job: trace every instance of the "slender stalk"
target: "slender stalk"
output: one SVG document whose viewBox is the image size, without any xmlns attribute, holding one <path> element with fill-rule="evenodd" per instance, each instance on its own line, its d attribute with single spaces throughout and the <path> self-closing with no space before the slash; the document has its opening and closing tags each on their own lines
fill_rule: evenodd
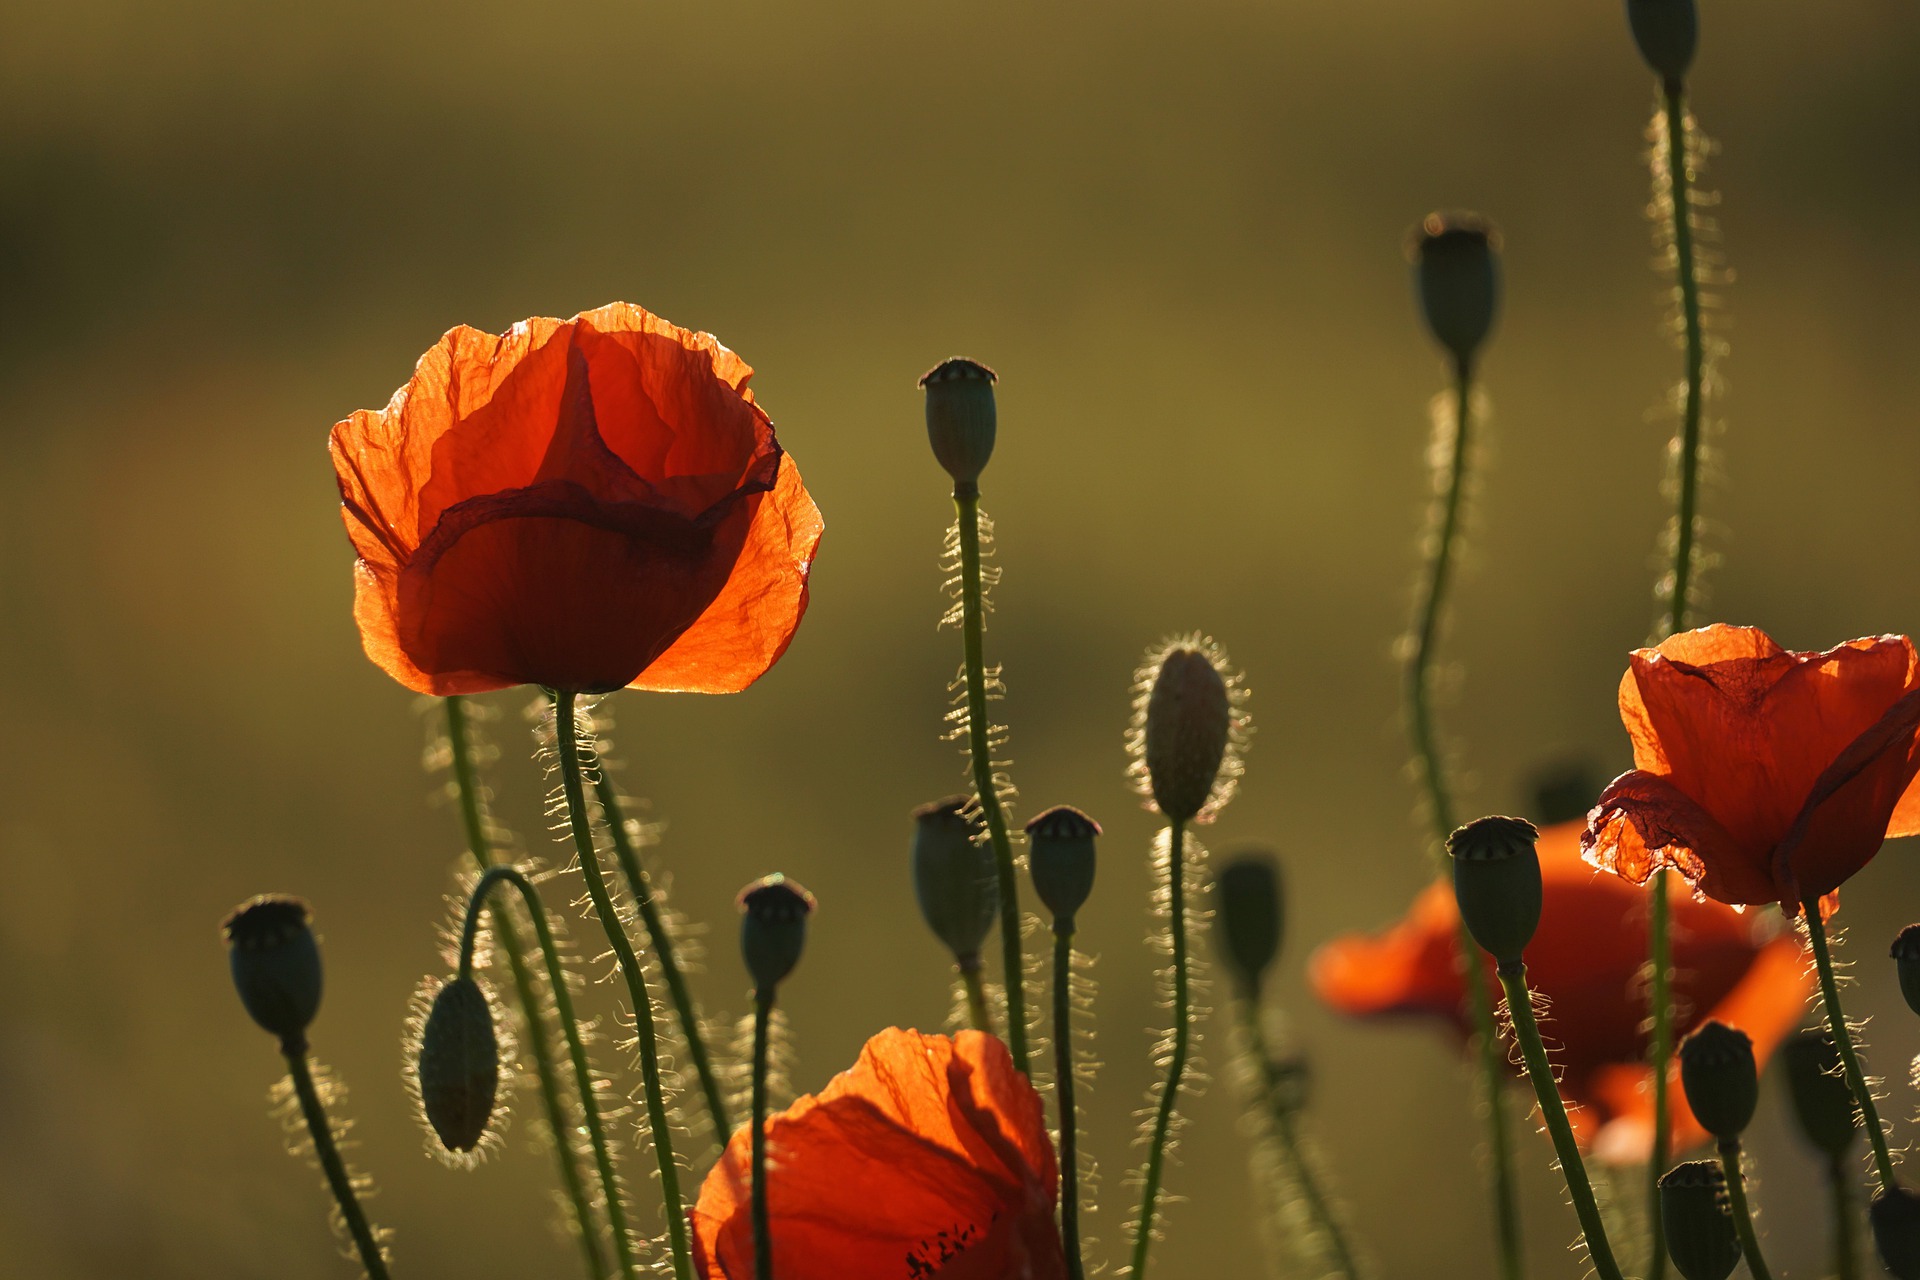
<svg viewBox="0 0 1920 1280">
<path fill-rule="evenodd" d="M 1505 992 L 1515 1038 L 1522 1050 L 1529 1079 L 1533 1085 L 1544 1122 L 1553 1141 L 1569 1193 L 1580 1222 L 1591 1264 L 1601 1280 L 1624 1280 L 1615 1258 L 1573 1133 L 1535 1020 L 1524 962 L 1502 963 L 1497 970 Z"/>
<path fill-rule="evenodd" d="M 1890 1193 L 1898 1184 L 1886 1139 L 1871 1092 L 1867 1085 L 1850 1028 L 1844 1013 L 1818 900 L 1803 905 L 1805 926 L 1814 953 L 1830 1035 L 1839 1051 L 1845 1076 L 1872 1147 L 1873 1160 L 1880 1191 Z"/>
<path fill-rule="evenodd" d="M 507 882 L 518 892 L 534 926 L 547 966 L 547 971 L 582 1106 L 582 1120 L 589 1137 L 622 1277 L 633 1280 L 641 1274 L 604 1124 L 597 1105 L 594 1079 L 550 924 L 534 884 L 514 866 L 495 865 L 485 871 L 472 892 L 464 926 L 459 959 L 460 976 L 470 976 L 480 913 L 495 885 Z M 495 912 L 496 920 L 505 912 Z"/>
<path fill-rule="evenodd" d="M 1007 1041 L 1014 1064 L 1024 1074 L 1030 1074 L 1024 989 L 1024 965 L 1017 881 L 1008 826 L 994 778 L 983 645 L 984 607 L 979 524 L 979 490 L 974 481 L 956 481 L 954 492 L 961 561 L 962 619 L 969 753 L 974 785 L 995 853 L 1007 1012 Z"/>
<path fill-rule="evenodd" d="M 751 1101 L 751 1219 L 754 1251 L 755 1280 L 774 1280 L 772 1237 L 768 1198 L 766 1124 L 770 1020 L 774 1002 L 774 988 L 766 987 L 756 992 L 753 1035 Z"/>
<path fill-rule="evenodd" d="M 693 1280 L 694 1274 L 687 1237 L 687 1227 L 665 1102 L 652 1004 L 645 973 L 623 927 L 598 860 L 585 798 L 575 712 L 576 694 L 570 691 L 553 691 L 555 741 L 570 829 L 588 891 L 624 978 L 633 1012 L 646 1112 L 659 1172 L 671 1257 L 676 1280 Z"/>
<path fill-rule="evenodd" d="M 1858 1272 L 1853 1238 L 1855 1227 L 1853 1199 L 1844 1159 L 1836 1157 L 1829 1160 L 1827 1173 L 1834 1221 L 1834 1263 L 1837 1280 L 1856 1280 Z"/>
<path fill-rule="evenodd" d="M 359 1202 L 352 1180 L 334 1140 L 326 1113 L 312 1074 L 305 1039 L 289 1038 L 282 1041 L 281 1050 L 287 1061 L 302 1113 L 328 1184 L 353 1241 L 369 1280 L 388 1280 L 389 1275 L 384 1254 Z"/>
<path fill-rule="evenodd" d="M 1764 1259 L 1753 1223 L 1744 1184 L 1742 1165 L 1742 1144 L 1736 1140 L 1719 1142 L 1718 1149 L 1729 1200 L 1730 1212 L 1750 1276 L 1754 1280 L 1771 1280 L 1771 1274 Z"/>
<path fill-rule="evenodd" d="M 1142 1202 L 1138 1217 L 1129 1273 L 1130 1280 L 1140 1280 L 1145 1275 L 1153 1238 L 1170 1131 L 1190 1052 L 1191 1026 L 1190 980 L 1185 912 L 1185 822 L 1177 820 L 1170 824 L 1168 871 L 1169 936 L 1171 944 L 1174 1024 L 1166 1077 L 1156 1111 L 1143 1180 Z"/>
<path fill-rule="evenodd" d="M 1648 1167 L 1648 1221 L 1651 1251 L 1647 1270 L 1648 1280 L 1662 1280 L 1668 1260 L 1659 1183 L 1671 1158 L 1670 1069 L 1672 1054 L 1670 906 L 1667 886 L 1668 870 L 1664 865 L 1655 872 L 1649 886 L 1649 947 L 1651 1027 L 1648 1055 L 1652 1084 L 1654 1123 Z"/>
<path fill-rule="evenodd" d="M 970 1022 L 974 1029 L 991 1034 L 993 1030 L 991 1012 L 987 1001 L 980 961 L 977 955 L 960 958 L 956 964 L 966 996 Z"/>
<path fill-rule="evenodd" d="M 1054 931 L 1052 1008 L 1059 1133 L 1061 1232 L 1066 1255 L 1069 1280 L 1085 1280 L 1079 1220 L 1080 1194 L 1071 993 L 1073 922 L 1056 918 Z"/>
<path fill-rule="evenodd" d="M 509 911 L 502 908 L 491 910 L 492 930 L 508 960 L 518 1000 L 527 1028 L 527 1038 L 565 1194 L 570 1205 L 589 1278 L 599 1280 L 606 1275 L 606 1265 L 584 1180 L 566 1136 L 572 1125 L 568 1117 L 539 992 Z M 487 833 L 464 699 L 455 694 L 444 699 L 453 775 L 469 853 L 475 865 L 484 874 L 493 864 L 493 844 Z M 564 979 L 555 982 L 557 1012 L 561 1007 Z M 583 1108 L 591 1109 L 591 1098 L 583 1092 Z M 548 963 L 550 973 L 557 967 L 551 956 Z M 570 1040 L 576 1031 L 567 1029 Z"/>
<path fill-rule="evenodd" d="M 1436 853 L 1444 874 L 1444 856 L 1438 854 L 1456 823 L 1432 708 L 1432 669 L 1451 578 L 1455 549 L 1460 540 L 1470 449 L 1472 368 L 1462 360 L 1455 367 L 1455 427 L 1438 529 L 1429 551 L 1405 675 L 1409 727 L 1420 770 Z M 1456 925 L 1456 948 L 1473 1019 L 1475 1051 L 1493 1173 L 1491 1192 L 1494 1204 L 1502 1280 L 1519 1280 L 1523 1270 L 1518 1200 L 1502 1085 L 1506 1073 L 1499 1051 L 1493 1003 L 1478 970 L 1476 947 L 1462 919 Z"/>
</svg>

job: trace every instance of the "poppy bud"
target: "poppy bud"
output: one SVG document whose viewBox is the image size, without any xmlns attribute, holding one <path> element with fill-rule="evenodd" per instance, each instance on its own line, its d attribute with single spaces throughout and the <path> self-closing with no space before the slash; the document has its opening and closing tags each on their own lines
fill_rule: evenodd
<svg viewBox="0 0 1920 1280">
<path fill-rule="evenodd" d="M 246 1011 L 260 1027 L 285 1041 L 299 1041 L 317 1013 L 322 993 L 322 965 L 316 941 L 310 927 L 310 910 L 304 900 L 288 895 L 260 895 L 234 909 L 223 922 L 234 982 Z"/>
<path fill-rule="evenodd" d="M 736 903 L 743 914 L 741 944 L 745 966 L 759 991 L 770 992 L 795 968 L 803 950 L 808 918 L 817 904 L 812 894 L 778 872 L 751 883 L 739 895 Z"/>
<path fill-rule="evenodd" d="M 975 482 L 991 457 L 996 437 L 996 407 L 993 387 L 998 378 L 991 368 L 967 358 L 953 357 L 933 367 L 918 382 L 926 394 L 925 409 L 929 440 L 938 462 L 958 484 Z"/>
<path fill-rule="evenodd" d="M 1542 879 L 1535 843 L 1539 832 L 1532 824 L 1520 818 L 1489 816 L 1465 825 L 1449 835 L 1447 846 L 1453 862 L 1454 887 L 1461 915 L 1476 942 L 1502 965 L 1517 964 L 1539 925 L 1543 899 Z"/>
<path fill-rule="evenodd" d="M 1193 819 L 1208 803 L 1226 755 L 1232 729 L 1232 705 L 1227 685 L 1207 653 L 1198 648 L 1181 645 L 1170 648 L 1161 658 L 1146 701 L 1143 739 L 1145 767 L 1154 801 L 1165 816 L 1176 823 Z"/>
<path fill-rule="evenodd" d="M 1606 779 L 1598 775 L 1589 761 L 1579 758 L 1567 758 L 1552 762 L 1536 770 L 1531 776 L 1532 811 L 1529 816 L 1539 826 L 1551 826 L 1582 819 L 1594 806 L 1605 785 Z"/>
<path fill-rule="evenodd" d="M 1877 1251 L 1886 1270 L 1898 1280 L 1920 1280 L 1920 1195 L 1904 1187 L 1896 1185 L 1881 1190 L 1871 1202 L 1869 1216 Z"/>
<path fill-rule="evenodd" d="M 1901 991 L 1910 1008 L 1920 1014 L 1920 923 L 1904 928 L 1893 943 L 1890 954 L 1896 963 Z"/>
<path fill-rule="evenodd" d="M 1423 220 L 1413 240 L 1418 295 L 1425 319 L 1433 336 L 1459 363 L 1468 364 L 1490 332 L 1499 301 L 1498 234 L 1491 223 L 1477 214 L 1432 212 Z"/>
<path fill-rule="evenodd" d="M 1215 881 L 1216 921 L 1226 959 L 1243 993 L 1251 998 L 1258 992 L 1265 972 L 1275 959 L 1282 943 L 1284 920 L 1281 877 L 1277 861 L 1268 854 L 1252 853 L 1237 857 L 1220 870 Z"/>
<path fill-rule="evenodd" d="M 1074 916 L 1090 894 L 1096 871 L 1095 838 L 1102 833 L 1099 824 L 1082 811 L 1063 804 L 1036 815 L 1025 827 L 1029 845 L 1029 869 L 1036 893 L 1056 919 L 1056 930 L 1072 933 Z"/>
<path fill-rule="evenodd" d="M 1665 82 L 1677 84 L 1685 78 L 1695 54 L 1698 34 L 1698 21 L 1695 0 L 1627 0 L 1627 14 L 1634 39 L 1644 60 Z"/>
<path fill-rule="evenodd" d="M 1737 1140 L 1751 1121 L 1758 1103 L 1757 1067 L 1750 1038 L 1744 1032 L 1712 1019 L 1691 1032 L 1678 1047 L 1683 1088 L 1689 1106 L 1700 1123 L 1711 1135 L 1724 1142 Z"/>
<path fill-rule="evenodd" d="M 500 1076 L 499 1049 L 490 1003 L 473 977 L 458 977 L 447 982 L 436 994 L 420 1035 L 417 1064 L 420 1101 L 427 1120 L 449 1153 L 473 1152 L 485 1136 L 493 1114 Z"/>
<path fill-rule="evenodd" d="M 994 854 L 984 840 L 984 830 L 967 797 L 955 796 L 916 808 L 912 814 L 916 824 L 913 851 L 913 871 L 916 896 L 927 925 L 960 962 L 975 959 L 995 920 L 1000 902 Z"/>
<path fill-rule="evenodd" d="M 1814 1147 L 1832 1158 L 1844 1156 L 1860 1127 L 1852 1092 L 1843 1075 L 1837 1047 L 1826 1030 L 1803 1030 L 1790 1037 L 1781 1047 L 1786 1085 L 1800 1129 Z"/>
<path fill-rule="evenodd" d="M 1724 1174 L 1716 1161 L 1701 1160 L 1678 1164 L 1659 1180 L 1661 1226 L 1665 1236 L 1668 1254 L 1685 1280 L 1726 1280 L 1741 1257 L 1741 1247 L 1727 1202 Z"/>
</svg>

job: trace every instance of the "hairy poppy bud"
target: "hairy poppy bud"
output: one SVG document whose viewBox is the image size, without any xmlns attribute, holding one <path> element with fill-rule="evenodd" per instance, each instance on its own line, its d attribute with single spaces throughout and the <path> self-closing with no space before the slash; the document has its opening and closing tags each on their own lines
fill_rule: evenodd
<svg viewBox="0 0 1920 1280">
<path fill-rule="evenodd" d="M 1758 1101 L 1758 1075 L 1751 1039 L 1744 1032 L 1712 1019 L 1691 1032 L 1678 1047 L 1683 1087 L 1689 1107 L 1704 1128 L 1720 1141 L 1736 1141 L 1752 1120 Z"/>
<path fill-rule="evenodd" d="M 1887 1271 L 1899 1280 L 1920 1280 L 1920 1195 L 1904 1187 L 1896 1185 L 1882 1190 L 1870 1204 L 1870 1222 L 1878 1254 Z"/>
<path fill-rule="evenodd" d="M 310 924 L 312 914 L 304 900 L 288 895 L 260 895 L 234 909 L 223 922 L 234 982 L 246 1011 L 260 1027 L 283 1040 L 299 1041 L 316 1015 L 321 999 L 323 980 L 321 958 Z"/>
<path fill-rule="evenodd" d="M 1216 923 L 1225 957 L 1243 993 L 1250 997 L 1258 993 L 1264 974 L 1280 950 L 1284 927 L 1282 883 L 1278 863 L 1270 854 L 1250 853 L 1234 858 L 1218 872 L 1215 883 Z"/>
<path fill-rule="evenodd" d="M 1029 845 L 1029 869 L 1036 893 L 1056 920 L 1056 930 L 1071 933 L 1075 914 L 1089 896 L 1095 878 L 1096 866 L 1095 840 L 1102 833 L 1099 824 L 1081 810 L 1065 805 L 1053 807 L 1035 816 L 1025 827 Z"/>
<path fill-rule="evenodd" d="M 968 358 L 953 357 L 937 365 L 920 378 L 919 385 L 926 392 L 925 409 L 929 440 L 938 462 L 958 484 L 976 481 L 991 457 L 996 438 L 995 371 Z"/>
<path fill-rule="evenodd" d="M 751 883 L 738 895 L 737 904 L 743 914 L 741 938 L 743 961 L 758 990 L 770 991 L 788 976 L 799 961 L 804 945 L 808 918 L 817 905 L 814 896 L 801 886 L 778 872 Z"/>
<path fill-rule="evenodd" d="M 1668 1254 L 1685 1280 L 1726 1280 L 1741 1257 L 1741 1247 L 1726 1199 L 1725 1177 L 1717 1162 L 1702 1160 L 1681 1163 L 1660 1178 L 1660 1214 Z"/>
<path fill-rule="evenodd" d="M 1916 1013 L 1920 1013 L 1920 923 L 1904 928 L 1893 943 L 1890 954 L 1896 963 L 1901 991 L 1907 1003 Z"/>
<path fill-rule="evenodd" d="M 1154 801 L 1166 817 L 1175 822 L 1190 820 L 1202 811 L 1210 799 L 1228 749 L 1232 726 L 1232 704 L 1227 685 L 1208 654 L 1197 648 L 1177 644 L 1161 657 L 1148 694 L 1144 717 L 1144 761 Z"/>
<path fill-rule="evenodd" d="M 476 980 L 469 976 L 450 979 L 436 994 L 419 1038 L 417 1074 L 421 1106 L 430 1125 L 449 1153 L 472 1152 L 486 1135 L 493 1115 L 500 1075 L 499 1046 L 489 1001 Z"/>
<path fill-rule="evenodd" d="M 1852 1092 L 1843 1075 L 1838 1050 L 1829 1033 L 1823 1030 L 1803 1030 L 1788 1038 L 1781 1048 L 1786 1085 L 1798 1125 L 1812 1145 L 1830 1157 L 1839 1158 L 1847 1152 L 1860 1126 Z"/>
<path fill-rule="evenodd" d="M 1418 295 L 1426 323 L 1436 340 L 1461 364 L 1470 363 L 1491 329 L 1499 301 L 1498 236 L 1492 224 L 1477 214 L 1435 212 L 1424 218 L 1413 241 Z"/>
<path fill-rule="evenodd" d="M 1634 40 L 1647 64 L 1667 83 L 1677 83 L 1684 80 L 1695 54 L 1698 35 L 1698 21 L 1695 0 L 1627 0 L 1627 15 Z"/>
<path fill-rule="evenodd" d="M 913 871 L 916 897 L 929 928 L 962 963 L 976 960 L 981 946 L 993 926 L 999 907 L 998 881 L 993 852 L 984 840 L 984 830 L 967 797 L 953 796 L 914 809 Z"/>
<path fill-rule="evenodd" d="M 1538 926 L 1543 904 L 1543 883 L 1536 849 L 1537 829 L 1527 820 L 1489 815 L 1453 831 L 1446 844 L 1452 859 L 1455 892 L 1462 918 L 1477 943 L 1503 965 L 1518 963 Z"/>
</svg>

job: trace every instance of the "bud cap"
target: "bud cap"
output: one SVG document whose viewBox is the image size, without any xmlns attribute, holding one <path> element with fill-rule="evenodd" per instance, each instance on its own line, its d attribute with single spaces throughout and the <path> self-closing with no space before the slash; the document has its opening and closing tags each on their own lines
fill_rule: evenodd
<svg viewBox="0 0 1920 1280">
<path fill-rule="evenodd" d="M 221 926 L 228 942 L 232 976 L 244 1008 L 258 1025 L 283 1040 L 299 1040 L 318 1012 L 323 984 L 321 957 L 310 926 L 311 914 L 305 900 L 287 895 L 260 895 L 234 909 Z"/>
<path fill-rule="evenodd" d="M 1712 1019 L 1691 1032 L 1678 1046 L 1682 1081 L 1688 1105 L 1705 1130 L 1722 1141 L 1736 1140 L 1751 1122 L 1758 1102 L 1758 1073 L 1751 1040 L 1744 1032 Z"/>
<path fill-rule="evenodd" d="M 1781 1047 L 1785 1083 L 1800 1130 L 1814 1147 L 1834 1159 L 1845 1155 L 1861 1127 L 1851 1090 L 1842 1074 L 1838 1049 L 1825 1030 L 1803 1030 L 1788 1038 Z"/>
<path fill-rule="evenodd" d="M 1447 847 L 1452 859 L 1455 892 L 1461 915 L 1475 941 L 1503 965 L 1518 963 L 1537 929 L 1543 905 L 1543 885 L 1536 847 L 1537 829 L 1524 819 L 1489 815 L 1457 829 L 1448 838 Z"/>
<path fill-rule="evenodd" d="M 1029 848 L 1028 858 L 1030 873 L 1037 894 L 1056 920 L 1056 924 L 1070 933 L 1075 915 L 1091 893 L 1096 871 L 1096 838 L 1102 833 L 1098 823 L 1079 809 L 1062 804 L 1036 815 L 1025 827 Z"/>
<path fill-rule="evenodd" d="M 1901 991 L 1910 1008 L 1920 1014 L 1920 924 L 1912 924 L 1903 929 L 1892 945 L 1890 953 L 1896 964 Z"/>
<path fill-rule="evenodd" d="M 975 483 L 990 459 L 995 445 L 997 421 L 994 387 L 997 377 L 989 367 L 960 356 L 939 363 L 918 381 L 925 394 L 925 411 L 929 440 L 937 461 L 957 483 Z"/>
<path fill-rule="evenodd" d="M 969 797 L 956 795 L 914 809 L 913 872 L 916 896 L 924 919 L 934 933 L 962 963 L 975 959 L 996 918 L 1000 904 L 995 856 L 985 839 L 986 834 Z"/>
<path fill-rule="evenodd" d="M 1253 851 L 1234 858 L 1221 869 L 1215 879 L 1216 923 L 1226 961 L 1243 993 L 1252 996 L 1258 993 L 1265 973 L 1280 951 L 1284 928 L 1283 886 L 1279 865 L 1273 855 Z"/>
<path fill-rule="evenodd" d="M 750 884 L 738 895 L 737 904 L 742 914 L 741 944 L 744 963 L 758 990 L 769 992 L 790 974 L 799 961 L 804 945 L 808 918 L 817 905 L 814 896 L 797 883 L 776 872 Z"/>
<path fill-rule="evenodd" d="M 1886 1270 L 1898 1280 L 1920 1280 L 1920 1196 L 1901 1185 L 1882 1190 L 1872 1201 L 1869 1216 L 1877 1251 Z"/>
<path fill-rule="evenodd" d="M 1684 1280 L 1726 1280 L 1741 1259 L 1741 1247 L 1726 1199 L 1724 1173 L 1715 1161 L 1700 1160 L 1678 1164 L 1659 1180 L 1660 1210 L 1667 1251 Z"/>
<path fill-rule="evenodd" d="M 500 1077 L 500 1051 L 489 1000 L 475 979 L 469 976 L 450 979 L 436 994 L 420 1035 L 417 1068 L 420 1103 L 430 1126 L 448 1152 L 460 1154 L 473 1152 L 487 1135 L 493 1115 Z"/>
<path fill-rule="evenodd" d="M 1498 308 L 1500 293 L 1497 232 L 1492 223 L 1474 213 L 1434 212 L 1423 219 L 1412 241 L 1418 296 L 1425 320 L 1432 335 L 1459 363 L 1470 363 L 1490 332 Z"/>
<path fill-rule="evenodd" d="M 1698 36 L 1698 19 L 1695 0 L 1627 0 L 1627 15 L 1634 39 L 1644 60 L 1668 84 L 1677 84 L 1683 81 L 1695 56 Z"/>
</svg>

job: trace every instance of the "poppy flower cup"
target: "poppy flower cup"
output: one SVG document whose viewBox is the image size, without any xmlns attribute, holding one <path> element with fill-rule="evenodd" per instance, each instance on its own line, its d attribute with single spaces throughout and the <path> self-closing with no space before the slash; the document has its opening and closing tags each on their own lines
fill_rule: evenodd
<svg viewBox="0 0 1920 1280">
<path fill-rule="evenodd" d="M 1906 636 L 1864 637 L 1820 653 L 1784 651 L 1759 629 L 1718 625 L 1672 636 L 1657 648 L 1636 650 L 1618 692 L 1621 715 L 1632 741 L 1636 768 L 1609 784 L 1591 815 L 1581 844 L 1589 863 L 1641 884 L 1660 866 L 1672 867 L 1709 898 L 1737 906 L 1778 902 L 1790 916 L 1815 899 L 1826 899 L 1870 860 L 1888 837 L 1920 834 L 1920 659 Z"/>
<path fill-rule="evenodd" d="M 777 1275 L 786 1280 L 1064 1280 L 1068 1269 L 1054 1214 L 1058 1190 L 1057 1168 L 1040 1100 L 998 1038 L 971 1030 L 947 1037 L 889 1028 L 870 1039 L 854 1067 L 768 1121 L 768 1202 Z M 703 1280 L 751 1280 L 754 1273 L 750 1207 L 750 1133 L 738 1131 L 704 1185 L 692 1218 L 696 1267 Z"/>
<path fill-rule="evenodd" d="M 1541 926 L 1526 951 L 1529 984 L 1549 1001 L 1544 1022 L 1575 1131 L 1583 1148 L 1609 1164 L 1645 1163 L 1651 1155 L 1653 1127 L 1652 1073 L 1646 1059 L 1644 968 L 1648 943 L 1646 893 L 1616 877 L 1600 874 L 1580 860 L 1580 822 L 1544 828 L 1537 843 L 1544 887 Z M 1694 895 L 1676 881 L 1671 893 L 1677 1033 L 1713 1017 L 1748 1033 L 1760 1063 L 1802 1021 L 1812 986 L 1802 945 L 1796 937 L 1760 938 L 1753 918 Z M 1310 980 L 1319 999 L 1337 1012 L 1364 1018 L 1404 1017 L 1437 1021 L 1465 1040 L 1473 1025 L 1457 949 L 1457 909 L 1450 886 L 1437 882 L 1422 891 L 1405 917 L 1380 935 L 1339 937 L 1318 950 L 1311 961 Z M 1676 1149 L 1702 1144 L 1708 1137 L 1686 1106 L 1675 1068 L 1670 1092 Z M 1481 980 L 1500 998 L 1491 959 L 1481 954 Z"/>
<path fill-rule="evenodd" d="M 355 613 L 366 652 L 382 669 L 412 690 L 439 695 L 475 693 L 527 683 L 583 694 L 629 687 L 665 691 L 732 692 L 746 687 L 783 654 L 806 608 L 808 575 L 822 529 L 820 514 L 748 387 L 751 368 L 709 335 L 682 330 L 636 306 L 617 303 L 567 319 L 530 318 L 498 336 L 456 327 L 420 359 L 412 377 L 383 410 L 358 412 L 334 427 L 330 444 L 349 535 L 357 552 Z"/>
</svg>

